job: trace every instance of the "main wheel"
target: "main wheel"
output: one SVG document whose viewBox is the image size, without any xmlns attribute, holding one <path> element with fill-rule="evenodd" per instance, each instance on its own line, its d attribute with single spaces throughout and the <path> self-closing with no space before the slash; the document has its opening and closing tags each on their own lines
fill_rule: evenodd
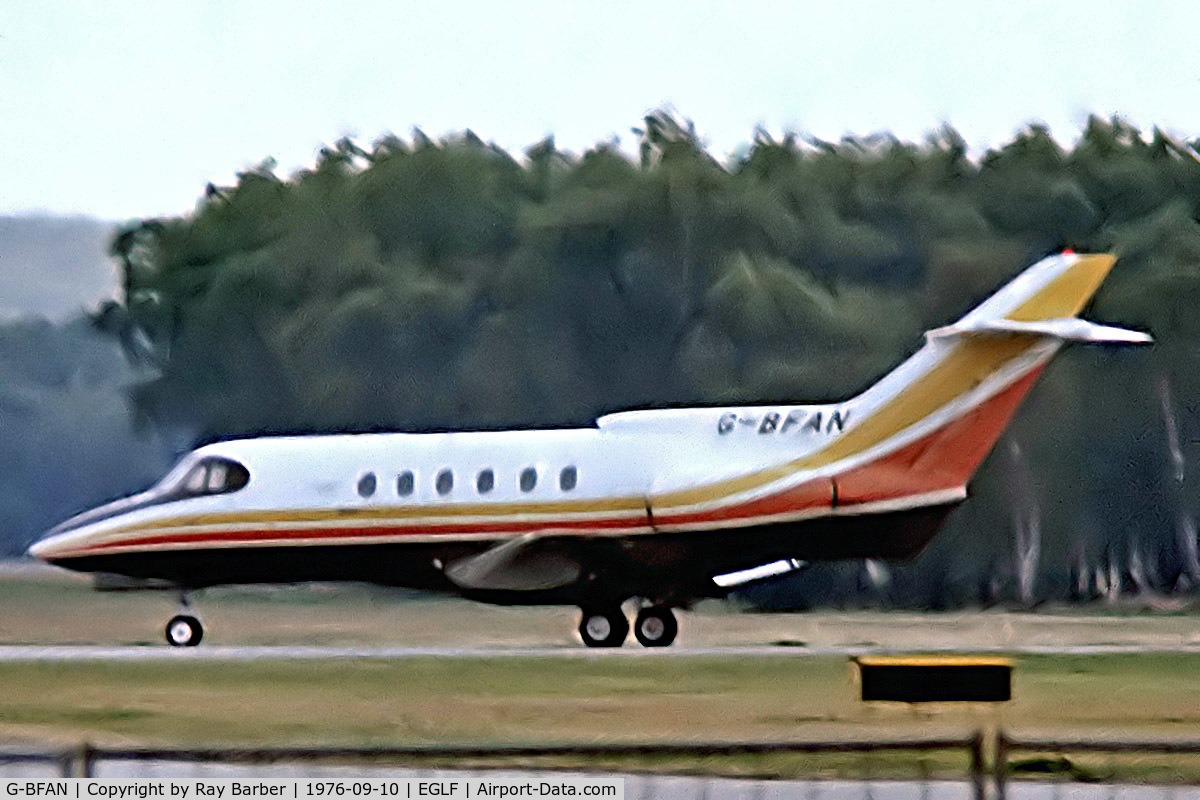
<svg viewBox="0 0 1200 800">
<path fill-rule="evenodd" d="M 678 632 L 678 623 L 670 608 L 663 606 L 649 606 L 639 610 L 634 626 L 635 636 L 639 643 L 646 647 L 665 647 L 673 643 Z"/>
<path fill-rule="evenodd" d="M 177 647 L 192 647 L 198 645 L 203 637 L 203 627 L 198 619 L 190 615 L 180 614 L 171 618 L 165 629 L 165 636 L 169 645 Z"/>
<path fill-rule="evenodd" d="M 628 635 L 629 623 L 619 607 L 619 606 L 601 609 L 583 609 L 579 632 L 584 644 L 590 647 L 620 647 Z"/>
</svg>

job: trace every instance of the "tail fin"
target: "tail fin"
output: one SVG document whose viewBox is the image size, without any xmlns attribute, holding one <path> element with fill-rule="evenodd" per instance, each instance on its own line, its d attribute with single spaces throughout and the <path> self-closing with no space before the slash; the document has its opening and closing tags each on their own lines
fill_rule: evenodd
<svg viewBox="0 0 1200 800">
<path fill-rule="evenodd" d="M 885 478 L 877 469 L 889 463 L 896 477 L 903 472 L 907 479 L 895 481 L 898 488 L 920 475 L 940 487 L 963 486 L 993 446 L 1037 376 L 1065 341 L 1136 343 L 1151 341 L 1145 334 L 1090 323 L 1075 316 L 1088 303 L 1116 261 L 1114 256 L 1065 253 L 1040 260 L 954 324 L 927 333 L 924 347 L 852 401 L 857 423 L 830 445 L 843 457 L 872 450 L 880 453 L 862 488 Z M 851 483 L 839 481 L 839 490 L 845 494 Z"/>
</svg>

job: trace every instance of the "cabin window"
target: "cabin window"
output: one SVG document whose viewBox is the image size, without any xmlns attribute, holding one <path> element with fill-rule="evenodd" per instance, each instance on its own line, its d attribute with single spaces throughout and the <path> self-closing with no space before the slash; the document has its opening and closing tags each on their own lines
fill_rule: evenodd
<svg viewBox="0 0 1200 800">
<path fill-rule="evenodd" d="M 404 471 L 397 476 L 396 489 L 398 496 L 408 496 L 412 494 L 415 484 L 413 471 Z"/>
<path fill-rule="evenodd" d="M 454 481 L 453 474 L 450 469 L 443 469 L 438 474 L 436 478 L 435 485 L 436 490 L 439 495 L 446 495 L 452 490 Z"/>
<path fill-rule="evenodd" d="M 491 492 L 494 487 L 495 480 L 493 470 L 488 468 L 479 472 L 477 479 L 477 489 L 480 494 L 485 494 Z"/>
<path fill-rule="evenodd" d="M 537 481 L 537 473 L 535 467 L 529 467 L 520 472 L 519 482 L 519 486 L 522 492 L 530 492 L 535 488 Z"/>
<path fill-rule="evenodd" d="M 359 479 L 357 485 L 357 491 L 360 496 L 364 498 L 370 497 L 375 493 L 377 485 L 376 477 L 373 472 L 369 472 L 362 475 Z"/>
<path fill-rule="evenodd" d="M 570 491 L 574 490 L 577 484 L 577 470 L 575 466 L 571 465 L 561 469 L 559 480 L 560 488 L 564 491 Z"/>
</svg>

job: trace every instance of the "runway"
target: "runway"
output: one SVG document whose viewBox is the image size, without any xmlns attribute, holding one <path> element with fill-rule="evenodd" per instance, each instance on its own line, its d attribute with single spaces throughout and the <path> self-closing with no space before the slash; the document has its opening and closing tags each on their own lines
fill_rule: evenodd
<svg viewBox="0 0 1200 800">
<path fill-rule="evenodd" d="M 333 660 L 375 660 L 398 661 L 435 658 L 453 658 L 477 660 L 523 658 L 584 659 L 616 658 L 793 658 L 846 657 L 903 652 L 1081 656 L 1094 655 L 1167 653 L 1200 654 L 1200 645 L 1093 644 L 1089 645 L 1037 645 L 1010 647 L 928 647 L 899 650 L 895 648 L 864 646 L 681 646 L 653 649 L 630 646 L 613 649 L 594 649 L 564 645 L 540 647 L 494 647 L 316 646 L 202 646 L 194 648 L 173 648 L 166 645 L 137 646 L 67 645 L 0 645 L 0 663 L 38 662 L 42 663 L 179 661 L 184 662 L 223 662 Z"/>
<path fill-rule="evenodd" d="M 1032 654 L 1200 653 L 1200 608 L 1172 607 L 1167 614 L 1137 606 L 1043 608 L 1035 612 L 999 609 L 928 613 L 907 611 L 823 610 L 785 614 L 742 613 L 728 603 L 704 604 L 679 615 L 680 635 L 673 647 L 647 650 L 631 641 L 617 650 L 585 649 L 577 639 L 578 611 L 574 608 L 489 606 L 451 598 L 413 597 L 356 586 L 245 587 L 207 591 L 196 605 L 208 632 L 199 648 L 176 650 L 165 645 L 161 625 L 177 610 L 172 596 L 153 593 L 94 592 L 83 578 L 47 568 L 7 568 L 0 562 L 3 619 L 0 625 L 0 662 L 140 661 L 178 659 L 205 661 L 458 658 L 462 659 L 553 658 L 563 659 L 721 657 L 772 658 L 839 657 L 888 652 L 961 652 Z"/>
</svg>

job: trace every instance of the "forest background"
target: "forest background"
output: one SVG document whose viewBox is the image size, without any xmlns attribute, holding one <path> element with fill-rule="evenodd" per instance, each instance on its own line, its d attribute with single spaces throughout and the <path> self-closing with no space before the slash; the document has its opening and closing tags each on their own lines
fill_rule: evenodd
<svg viewBox="0 0 1200 800">
<path fill-rule="evenodd" d="M 978 603 L 1196 594 L 1200 584 L 1193 492 L 1200 435 L 1200 143 L 1093 116 L 1076 142 L 1065 149 L 1042 127 L 1032 125 L 1006 144 L 975 156 L 949 126 L 914 144 L 885 134 L 830 142 L 755 132 L 751 142 L 724 162 L 713 157 L 689 121 L 660 110 L 638 127 L 636 154 L 602 142 L 581 155 L 560 151 L 551 138 L 513 154 L 466 133 L 442 139 L 386 137 L 366 147 L 347 138 L 321 151 L 315 167 L 281 178 L 270 160 L 241 174 L 233 187 L 207 186 L 192 214 L 134 221 L 111 230 L 112 298 L 69 320 L 22 317 L 0 323 L 0 553 L 16 557 L 48 526 L 92 504 L 145 487 L 196 441 L 258 433 L 590 425 L 597 415 L 621 409 L 686 405 L 832 401 L 859 391 L 919 345 L 922 331 L 949 323 L 1029 263 L 1062 248 L 1118 253 L 1120 262 L 1087 313 L 1097 320 L 1153 332 L 1150 349 L 1074 348 L 1055 361 L 973 483 L 972 496 L 929 549 L 910 564 L 831 564 L 751 590 L 750 601 L 770 608 L 852 603 L 943 609 Z M 55 240 L 10 217 L 0 223 L 0 255 Z M 67 249 L 44 275 L 26 275 L 26 285 L 70 282 L 83 267 Z"/>
</svg>

